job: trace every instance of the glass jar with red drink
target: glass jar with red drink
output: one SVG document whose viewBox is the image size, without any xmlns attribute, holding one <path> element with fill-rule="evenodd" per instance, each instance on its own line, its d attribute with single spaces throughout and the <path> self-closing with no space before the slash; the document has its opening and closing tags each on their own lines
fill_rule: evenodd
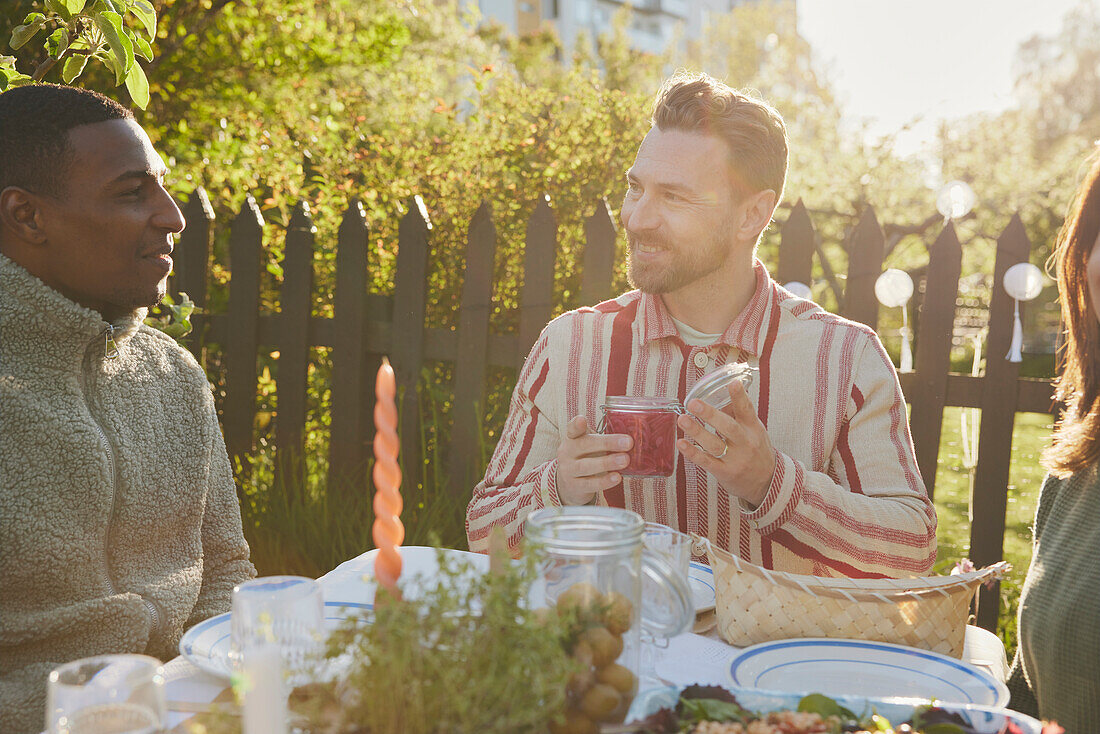
<svg viewBox="0 0 1100 734">
<path fill-rule="evenodd" d="M 633 445 L 629 453 L 629 464 L 620 473 L 625 476 L 644 477 L 666 477 L 674 474 L 676 463 L 677 415 L 687 412 L 684 406 L 696 397 L 722 411 L 730 402 L 728 385 L 737 379 L 748 388 L 753 382 L 757 369 L 743 363 L 727 363 L 701 378 L 687 395 L 683 403 L 671 398 L 639 396 L 606 396 L 604 404 L 600 432 L 610 434 L 627 434 L 633 438 Z"/>
</svg>

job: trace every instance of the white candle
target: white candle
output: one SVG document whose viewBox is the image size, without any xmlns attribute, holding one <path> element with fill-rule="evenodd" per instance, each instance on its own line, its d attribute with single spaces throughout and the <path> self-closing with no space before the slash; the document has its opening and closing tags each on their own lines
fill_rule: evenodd
<svg viewBox="0 0 1100 734">
<path fill-rule="evenodd" d="M 243 659 L 246 681 L 243 711 L 243 734 L 284 734 L 287 730 L 287 702 L 280 650 L 277 644 L 250 645 L 244 652 Z"/>
</svg>

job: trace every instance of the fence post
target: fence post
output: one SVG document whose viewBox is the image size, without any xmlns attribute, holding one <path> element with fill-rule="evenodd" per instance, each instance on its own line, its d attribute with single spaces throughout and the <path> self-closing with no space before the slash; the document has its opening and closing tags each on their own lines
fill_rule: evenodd
<svg viewBox="0 0 1100 734">
<path fill-rule="evenodd" d="M 520 303 L 520 316 L 516 362 L 517 369 L 521 368 L 524 360 L 553 313 L 553 293 L 554 267 L 557 249 L 557 229 L 556 218 L 546 195 L 540 197 L 527 223 L 522 289 Z"/>
<path fill-rule="evenodd" d="M 424 362 L 425 304 L 428 250 L 428 234 L 432 227 L 424 202 L 418 195 L 407 201 L 408 210 L 400 221 L 398 249 L 395 268 L 391 347 L 390 354 L 396 374 L 400 400 L 401 457 L 405 483 L 416 488 L 421 485 L 424 467 L 420 437 L 420 416 L 418 394 L 419 379 Z"/>
<path fill-rule="evenodd" d="M 950 360 L 951 341 L 959 276 L 961 271 L 961 247 L 953 226 L 950 222 L 943 230 L 931 248 L 919 323 L 915 359 L 915 372 L 912 382 L 913 387 L 907 397 L 911 405 L 910 426 L 919 468 L 930 498 L 933 496 Z"/>
<path fill-rule="evenodd" d="M 986 371 L 982 381 L 981 418 L 972 508 L 973 519 L 970 535 L 970 551 L 973 562 L 980 567 L 1002 560 L 1009 473 L 1015 414 L 1018 402 L 1017 384 L 1019 365 L 1005 359 L 1010 346 L 1013 327 L 1013 300 L 1003 288 L 1004 274 L 1011 266 L 1028 260 L 1031 245 L 1021 220 L 1016 213 L 998 240 L 990 308 L 988 345 L 986 351 Z M 1000 595 L 999 582 L 991 589 L 979 588 L 976 624 L 996 633 Z"/>
<path fill-rule="evenodd" d="M 882 271 L 882 264 L 885 242 L 883 231 L 877 220 L 873 207 L 867 206 L 850 236 L 848 246 L 848 274 L 845 289 L 843 316 L 865 324 L 876 330 L 879 304 L 874 293 L 874 286 Z"/>
<path fill-rule="evenodd" d="M 213 226 L 215 215 L 206 192 L 201 186 L 192 192 L 182 209 L 187 225 L 185 229 L 179 236 L 178 246 L 174 250 L 174 272 L 171 292 L 178 301 L 179 293 L 186 293 L 197 307 L 205 309 L 210 252 L 212 248 Z M 194 331 L 186 339 L 189 349 L 198 361 L 202 364 L 203 341 L 202 334 L 206 312 L 193 316 Z"/>
<path fill-rule="evenodd" d="M 472 218 L 468 234 L 463 288 L 460 309 L 456 360 L 455 364 L 454 419 L 450 440 L 449 471 L 448 481 L 453 494 L 468 494 L 476 482 L 475 476 L 481 455 L 482 417 L 484 413 L 484 387 L 486 374 L 490 311 L 496 242 L 496 233 L 489 202 L 483 202 Z"/>
<path fill-rule="evenodd" d="M 816 233 L 803 201 L 799 198 L 786 220 L 780 228 L 781 240 L 779 248 L 776 275 L 778 282 L 782 285 L 792 282 L 799 282 L 812 287 L 812 263 Z"/>
<path fill-rule="evenodd" d="M 606 200 L 600 199 L 595 211 L 585 224 L 586 245 L 584 254 L 580 293 L 581 303 L 585 305 L 594 305 L 611 298 L 611 284 L 615 258 L 616 228 Z"/>
<path fill-rule="evenodd" d="M 288 226 L 282 264 L 284 277 L 280 300 L 278 339 L 279 353 L 277 377 L 277 394 L 275 486 L 287 486 L 290 481 L 301 485 L 305 479 L 305 445 L 304 436 L 310 350 L 309 331 L 312 307 L 314 227 L 308 203 L 301 201 L 295 208 Z"/>
<path fill-rule="evenodd" d="M 336 286 L 334 297 L 330 446 L 329 489 L 361 485 L 365 476 L 367 454 L 363 434 L 362 405 L 369 387 L 374 385 L 373 376 L 364 375 L 365 356 L 364 349 L 368 279 L 367 256 L 369 233 L 363 208 L 359 200 L 352 200 L 339 226 L 336 259 Z"/>
<path fill-rule="evenodd" d="M 259 342 L 260 283 L 263 231 L 263 218 L 253 197 L 248 195 L 238 215 L 231 225 L 229 248 L 231 275 L 227 308 L 228 343 L 224 345 L 225 353 L 226 379 L 223 424 L 226 444 L 230 456 L 244 458 L 252 451 L 257 377 L 256 371 Z"/>
</svg>

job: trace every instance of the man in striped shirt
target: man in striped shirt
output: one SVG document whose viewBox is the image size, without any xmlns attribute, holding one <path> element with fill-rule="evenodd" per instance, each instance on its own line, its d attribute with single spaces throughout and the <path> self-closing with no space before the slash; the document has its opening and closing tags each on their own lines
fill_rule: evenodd
<svg viewBox="0 0 1100 734">
<path fill-rule="evenodd" d="M 790 294 L 772 280 L 754 252 L 781 196 L 787 168 L 787 140 L 783 121 L 774 109 L 704 75 L 679 74 L 666 82 L 656 98 L 651 127 L 630 170 L 620 218 L 629 242 L 629 275 L 635 289 L 613 300 L 561 315 L 545 328 L 522 368 L 502 437 L 467 509 L 467 533 L 471 549 L 485 551 L 492 526 L 503 526 L 512 550 L 518 550 L 527 513 L 544 506 L 594 504 L 630 508 L 649 520 L 697 533 L 755 563 L 774 569 L 815 575 L 865 577 L 920 575 L 929 571 L 935 558 L 936 516 L 916 466 L 902 395 L 893 366 L 873 331 Z M 594 433 L 606 396 L 653 396 L 682 400 L 701 377 L 731 360 L 759 368 L 759 377 L 747 389 L 735 381 L 730 390 L 732 405 L 720 411 L 694 399 L 677 421 L 682 434 L 672 477 L 623 477 L 632 441 L 628 435 Z"/>
</svg>

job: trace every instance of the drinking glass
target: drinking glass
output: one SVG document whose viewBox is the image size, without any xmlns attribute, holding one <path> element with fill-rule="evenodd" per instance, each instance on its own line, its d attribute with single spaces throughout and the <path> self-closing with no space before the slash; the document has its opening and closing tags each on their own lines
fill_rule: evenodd
<svg viewBox="0 0 1100 734">
<path fill-rule="evenodd" d="M 643 531 L 643 542 L 646 549 L 665 560 L 675 571 L 678 576 L 690 587 L 689 574 L 692 549 L 692 540 L 690 536 L 666 525 L 653 522 L 646 522 Z M 640 670 L 643 677 L 655 677 L 656 660 L 660 651 L 668 647 L 669 637 L 644 631 L 641 636 Z M 650 606 L 666 607 L 672 602 L 663 589 L 649 583 L 643 583 L 643 603 Z"/>
<path fill-rule="evenodd" d="M 643 541 L 646 548 L 655 553 L 662 555 L 677 571 L 686 582 L 688 578 L 692 548 L 692 540 L 690 536 L 668 526 L 654 522 L 646 522 L 643 531 Z"/>
<path fill-rule="evenodd" d="M 51 672 L 48 679 L 46 729 L 47 734 L 150 734 L 165 731 L 167 715 L 164 672 L 161 662 L 149 656 L 133 654 L 120 654 L 91 657 L 64 664 Z"/>
<path fill-rule="evenodd" d="M 278 647 L 285 676 L 289 685 L 299 685 L 309 681 L 321 660 L 324 640 L 323 599 L 320 584 L 312 579 L 295 576 L 271 576 L 246 581 L 234 588 L 232 597 L 230 660 L 235 670 L 242 671 L 246 664 L 249 650 L 267 648 L 273 645 Z"/>
</svg>

